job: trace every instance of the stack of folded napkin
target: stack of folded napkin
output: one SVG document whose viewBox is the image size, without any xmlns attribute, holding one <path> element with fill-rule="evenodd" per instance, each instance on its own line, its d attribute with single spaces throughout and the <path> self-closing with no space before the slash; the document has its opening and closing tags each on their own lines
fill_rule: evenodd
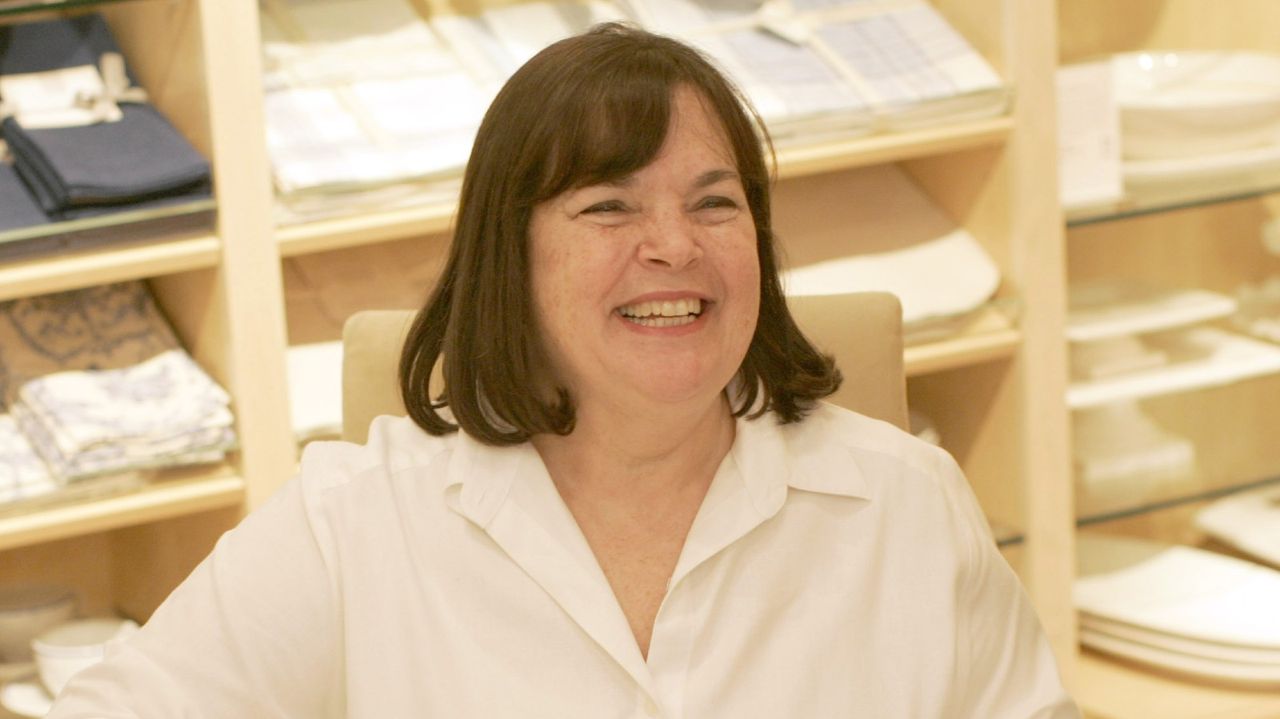
<svg viewBox="0 0 1280 719">
<path fill-rule="evenodd" d="M 228 397 L 183 350 L 170 350 L 135 366 L 124 369 L 55 373 L 24 384 L 18 392 L 18 400 L 9 408 L 18 425 L 57 478 L 66 481 L 142 468 L 217 461 L 234 445 L 233 420 Z"/>
<path fill-rule="evenodd" d="M 9 414 L 0 415 L 0 452 L 15 476 L 0 475 L 0 498 L 22 499 L 34 493 L 26 489 L 5 493 L 5 487 L 48 486 L 36 472 L 41 466 L 57 486 L 92 476 L 117 474 L 147 468 L 219 461 L 235 443 L 228 395 L 181 348 L 142 282 L 128 282 L 0 303 L 0 394 Z"/>
<path fill-rule="evenodd" d="M 12 169 L 22 180 L 25 188 L 50 220 L 68 220 L 114 211 L 205 199 L 210 193 L 208 161 L 146 100 L 145 92 L 137 87 L 105 22 L 99 14 L 0 27 L 0 96 L 4 116 L 0 131 L 12 157 Z M 17 189 L 0 179 L 0 193 L 13 194 Z M 8 206 L 11 200 L 3 199 L 0 206 Z"/>
</svg>

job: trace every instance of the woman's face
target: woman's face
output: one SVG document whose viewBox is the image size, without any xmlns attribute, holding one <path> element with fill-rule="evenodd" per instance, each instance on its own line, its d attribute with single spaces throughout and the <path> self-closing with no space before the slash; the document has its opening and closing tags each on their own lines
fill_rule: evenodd
<svg viewBox="0 0 1280 719">
<path fill-rule="evenodd" d="M 657 156 L 647 167 L 617 181 L 570 190 L 535 207 L 530 224 L 532 290 L 541 334 L 558 380 L 572 392 L 579 408 L 598 401 L 624 410 L 641 402 L 713 402 L 736 373 L 754 333 L 759 309 L 759 271 L 755 228 L 730 147 L 719 124 L 693 90 L 682 87 L 674 91 L 669 131 Z"/>
</svg>

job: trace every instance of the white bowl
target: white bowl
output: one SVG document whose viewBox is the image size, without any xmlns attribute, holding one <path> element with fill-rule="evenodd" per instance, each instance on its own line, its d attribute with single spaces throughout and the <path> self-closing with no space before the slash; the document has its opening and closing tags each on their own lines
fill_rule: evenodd
<svg viewBox="0 0 1280 719">
<path fill-rule="evenodd" d="M 76 673 L 103 660 L 110 645 L 126 638 L 139 628 L 132 620 L 110 618 L 79 619 L 60 625 L 45 632 L 32 641 L 37 668 L 41 680 L 52 695 L 56 696 Z"/>
<path fill-rule="evenodd" d="M 32 639 L 48 629 L 72 619 L 77 611 L 77 597 L 71 589 L 53 585 L 33 585 L 24 584 L 0 587 L 0 662 L 28 662 L 32 660 L 31 645 Z"/>
<path fill-rule="evenodd" d="M 1123 156 L 1130 159 L 1156 159 L 1220 153 L 1280 142 L 1280 56 L 1243 52 L 1173 51 L 1125 53 L 1112 58 L 1115 93 L 1120 112 Z"/>
</svg>

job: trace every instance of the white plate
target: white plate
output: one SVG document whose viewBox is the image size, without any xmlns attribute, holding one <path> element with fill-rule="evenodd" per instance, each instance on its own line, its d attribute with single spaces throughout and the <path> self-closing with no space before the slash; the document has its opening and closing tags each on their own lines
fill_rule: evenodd
<svg viewBox="0 0 1280 719">
<path fill-rule="evenodd" d="M 1139 160 L 1125 160 L 1122 165 L 1125 184 L 1132 189 L 1150 186 L 1156 187 L 1181 185 L 1230 177 L 1243 176 L 1245 180 L 1251 176 L 1280 170 L 1280 141 L 1254 147 L 1230 151 L 1171 158 Z"/>
<path fill-rule="evenodd" d="M 1211 536 L 1273 565 L 1280 566 L 1280 487 L 1271 486 L 1264 489 L 1236 494 L 1216 501 L 1201 510 L 1195 518 L 1196 526 Z"/>
<path fill-rule="evenodd" d="M 1073 587 L 1074 604 L 1080 612 L 1145 630 L 1148 634 L 1157 633 L 1206 643 L 1251 649 L 1254 656 L 1280 652 L 1280 572 L 1249 562 L 1187 546 L 1163 544 L 1135 539 L 1080 533 L 1077 544 L 1080 575 Z"/>
<path fill-rule="evenodd" d="M 1080 640 L 1085 646 L 1151 666 L 1193 677 L 1249 686 L 1280 686 L 1280 665 L 1241 664 L 1210 659 L 1193 655 L 1170 651 L 1131 642 L 1081 627 Z"/>
<path fill-rule="evenodd" d="M 37 679 L 32 678 L 28 680 L 11 682 L 0 689 L 0 704 L 8 711 L 23 717 L 40 718 L 45 716 L 52 710 L 53 700 Z"/>
<path fill-rule="evenodd" d="M 1122 149 L 1126 158 L 1141 159 L 1180 157 L 1232 151 L 1267 144 L 1280 135 L 1280 57 L 1263 53 L 1186 51 L 1168 52 L 1153 51 L 1119 54 L 1112 59 L 1114 88 L 1121 119 Z"/>
</svg>

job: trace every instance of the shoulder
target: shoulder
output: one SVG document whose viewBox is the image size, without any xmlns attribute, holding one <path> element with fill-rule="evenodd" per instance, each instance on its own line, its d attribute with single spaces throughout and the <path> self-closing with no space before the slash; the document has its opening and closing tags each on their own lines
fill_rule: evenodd
<svg viewBox="0 0 1280 719">
<path fill-rule="evenodd" d="M 942 448 L 932 445 L 889 423 L 823 402 L 802 421 L 781 427 L 795 469 L 823 476 L 850 474 L 839 469 L 852 463 L 868 481 L 875 483 L 879 480 L 939 482 L 945 477 L 958 477 L 960 472 L 953 458 Z"/>
<path fill-rule="evenodd" d="M 443 485 L 448 458 L 456 443 L 458 433 L 433 437 L 406 417 L 379 416 L 371 424 L 367 442 L 363 445 L 339 441 L 312 442 L 305 447 L 300 463 L 299 478 L 305 494 L 316 497 L 342 490 L 366 488 L 380 479 L 388 480 L 408 472 L 429 481 L 433 476 Z"/>
</svg>

